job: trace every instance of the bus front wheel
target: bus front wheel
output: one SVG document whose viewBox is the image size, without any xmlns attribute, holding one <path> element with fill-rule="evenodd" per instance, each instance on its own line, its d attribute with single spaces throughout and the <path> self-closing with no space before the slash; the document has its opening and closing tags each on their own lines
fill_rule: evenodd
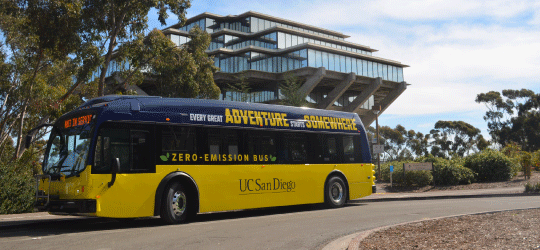
<svg viewBox="0 0 540 250">
<path fill-rule="evenodd" d="M 339 176 L 334 176 L 329 179 L 325 188 L 325 202 L 329 207 L 333 208 L 337 208 L 341 207 L 345 204 L 347 199 L 348 191 L 344 182 Z"/>
<path fill-rule="evenodd" d="M 195 200 L 191 198 L 187 190 L 184 186 L 177 182 L 172 182 L 165 191 L 163 200 L 162 201 L 160 216 L 164 221 L 170 224 L 176 224 L 184 222 L 188 220 L 191 214 L 190 210 L 193 210 Z"/>
</svg>

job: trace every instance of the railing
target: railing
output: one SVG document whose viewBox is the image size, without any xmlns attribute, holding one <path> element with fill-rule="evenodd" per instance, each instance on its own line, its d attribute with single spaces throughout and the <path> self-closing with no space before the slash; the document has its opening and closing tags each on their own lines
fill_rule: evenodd
<svg viewBox="0 0 540 250">
<path fill-rule="evenodd" d="M 38 207 L 47 207 L 50 201 L 50 194 L 51 184 L 52 180 L 51 175 L 35 175 L 36 181 L 36 201 L 35 206 Z M 41 180 L 46 179 L 44 178 L 48 179 L 49 183 L 48 187 L 48 191 L 46 195 L 45 194 L 43 190 L 39 190 L 39 184 Z M 46 202 L 43 201 L 45 200 Z"/>
</svg>

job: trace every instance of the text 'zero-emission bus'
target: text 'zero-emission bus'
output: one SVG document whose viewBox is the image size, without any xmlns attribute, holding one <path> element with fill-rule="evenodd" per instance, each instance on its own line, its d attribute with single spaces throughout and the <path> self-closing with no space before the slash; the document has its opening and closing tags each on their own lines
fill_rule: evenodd
<svg viewBox="0 0 540 250">
<path fill-rule="evenodd" d="M 64 115 L 53 124 L 43 163 L 43 175 L 37 176 L 36 207 L 41 210 L 59 214 L 65 213 L 118 218 L 160 216 L 169 223 L 179 223 L 198 213 L 325 202 L 332 207 L 342 207 L 347 200 L 368 196 L 374 192 L 374 173 L 365 130 L 357 114 L 316 109 L 225 101 L 137 96 L 107 96 L 90 100 L 75 110 Z"/>
</svg>

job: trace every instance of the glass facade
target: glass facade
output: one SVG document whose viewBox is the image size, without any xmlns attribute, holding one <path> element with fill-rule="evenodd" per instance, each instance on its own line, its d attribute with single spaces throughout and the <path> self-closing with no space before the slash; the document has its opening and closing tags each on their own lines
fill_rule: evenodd
<svg viewBox="0 0 540 250">
<path fill-rule="evenodd" d="M 278 26 L 302 32 L 338 40 L 344 40 L 344 38 L 337 36 L 296 26 L 264 19 L 257 17 L 247 17 L 233 20 L 218 20 L 211 18 L 203 18 L 191 22 L 187 25 L 180 28 L 179 29 L 187 32 L 197 25 L 202 29 L 208 31 L 206 32 L 211 33 L 226 29 L 247 33 L 254 33 L 268 29 Z"/>
<path fill-rule="evenodd" d="M 361 45 L 356 46 L 342 42 L 345 38 L 335 35 L 331 32 L 326 33 L 315 30 L 307 29 L 301 25 L 297 26 L 273 21 L 254 16 L 233 18 L 200 18 L 179 29 L 187 32 L 196 25 L 210 33 L 212 37 L 211 43 L 208 49 L 214 57 L 214 65 L 219 67 L 221 72 L 230 73 L 236 73 L 248 70 L 254 70 L 275 73 L 280 73 L 307 67 L 319 68 L 323 67 L 330 71 L 346 73 L 353 72 L 357 75 L 372 78 L 380 77 L 385 81 L 404 82 L 403 66 L 397 66 L 371 59 L 372 53 L 369 49 L 363 49 Z M 259 89 L 247 96 L 241 93 L 226 91 L 221 98 L 234 101 L 263 102 L 279 99 L 280 93 L 278 87 L 274 89 Z M 347 91 L 333 104 L 337 106 L 347 106 L 361 93 L 357 91 Z M 328 95 L 327 90 L 315 89 L 305 98 L 312 103 L 318 103 Z M 189 41 L 189 37 L 178 35 L 169 35 L 174 44 L 180 45 Z M 249 51 L 241 53 L 234 52 L 250 46 L 270 50 L 274 52 Z M 370 96 L 361 108 L 370 109 L 374 104 L 374 97 Z M 312 46 L 303 46 L 291 51 L 291 47 L 309 43 L 334 49 L 330 50 Z M 283 31 L 273 31 L 262 32 L 275 27 L 283 27 L 297 32 Z M 219 34 L 211 34 L 225 29 L 243 33 Z M 214 52 L 221 48 L 232 50 L 232 52 Z M 254 36 L 249 34 L 261 32 L 261 35 Z M 346 51 L 358 54 L 343 53 Z"/>
<path fill-rule="evenodd" d="M 233 101 L 241 101 L 245 100 L 247 102 L 265 102 L 270 101 L 278 99 L 277 98 L 274 91 L 270 90 L 268 91 L 258 91 L 247 94 L 231 91 L 229 91 L 225 92 L 225 96 L 224 98 L 222 93 L 220 96 L 220 99 L 228 100 Z"/>
<path fill-rule="evenodd" d="M 272 28 L 277 26 L 291 29 L 309 34 L 311 34 L 337 40 L 345 40 L 341 37 L 332 35 L 277 22 L 262 19 L 255 17 L 248 17 L 243 19 L 234 21 L 221 21 L 210 18 L 204 18 L 194 21 L 187 25 L 180 28 L 179 29 L 187 32 L 197 25 L 202 29 L 210 33 L 225 29 L 233 30 L 246 33 L 254 33 Z M 371 52 L 344 45 L 334 44 L 333 43 L 303 36 L 285 34 L 279 31 L 279 35 L 283 37 L 281 46 L 278 48 L 284 48 L 304 43 L 312 43 L 358 53 L 371 55 Z M 262 39 L 258 38 L 254 41 Z M 251 45 L 257 46 L 253 44 L 247 44 Z M 222 48 L 218 46 L 217 48 Z"/>
<path fill-rule="evenodd" d="M 177 46 L 184 44 L 190 41 L 191 39 L 189 37 L 177 35 L 172 34 L 169 38 L 170 38 L 173 43 Z"/>
<path fill-rule="evenodd" d="M 127 62 L 119 62 L 112 60 L 114 61 L 111 61 L 107 70 L 105 77 L 108 77 L 112 75 L 112 73 L 120 71 L 124 71 L 128 69 L 129 69 L 129 63 Z M 101 67 L 100 67 L 95 71 L 93 72 L 89 80 L 89 82 L 91 82 L 97 79 L 99 79 L 101 72 Z"/>
<path fill-rule="evenodd" d="M 292 25 L 266 20 L 256 17 L 250 17 L 249 24 L 250 22 L 250 33 L 253 33 L 265 30 L 277 26 L 291 29 L 307 33 L 321 36 L 338 40 L 344 40 L 344 38 L 328 34 L 321 32 L 306 29 Z"/>
<path fill-rule="evenodd" d="M 193 22 L 192 22 L 185 26 L 178 28 L 180 30 L 188 32 L 194 27 L 197 25 L 197 26 L 203 30 L 208 30 L 206 31 L 210 33 L 209 30 L 206 29 L 206 20 L 211 20 L 213 19 L 204 18 Z"/>
<path fill-rule="evenodd" d="M 306 67 L 316 67 L 314 68 L 324 67 L 329 70 L 346 73 L 353 72 L 358 75 L 375 78 L 380 76 L 384 80 L 399 82 L 403 82 L 403 68 L 397 66 L 389 65 L 357 58 L 311 49 L 304 49 L 276 56 L 257 52 L 249 52 L 238 55 L 233 55 L 219 54 L 215 56 L 215 66 L 219 67 L 222 72 L 235 73 L 247 70 L 256 70 L 268 72 L 279 73 Z"/>
<path fill-rule="evenodd" d="M 399 82 L 403 81 L 403 68 L 369 60 L 339 54 L 339 52 L 328 52 L 310 48 L 277 55 L 272 55 L 256 52 L 252 52 L 236 55 L 219 54 L 215 55 L 215 65 L 220 68 L 220 72 L 235 73 L 247 70 L 257 70 L 261 71 L 279 73 L 304 67 L 324 67 L 328 70 L 346 73 L 353 72 L 358 75 L 369 77 L 381 77 L 385 80 Z M 236 50 L 251 46 L 274 50 L 278 51 L 301 44 L 310 43 L 361 54 L 372 55 L 369 51 L 315 39 L 304 36 L 279 32 L 273 32 L 258 37 L 244 38 L 232 35 L 224 35 L 214 36 L 209 47 L 209 51 L 221 48 Z M 248 17 L 234 21 L 219 21 L 209 18 L 201 19 L 181 28 L 181 30 L 188 31 L 196 25 L 203 27 L 208 31 L 214 32 L 224 28 L 249 33 L 257 32 L 277 26 L 281 26 L 334 39 L 338 37 L 293 26 L 270 21 L 255 17 Z M 177 35 L 171 35 L 171 40 L 178 45 L 188 42 L 190 38 Z"/>
<path fill-rule="evenodd" d="M 384 80 L 399 82 L 403 82 L 403 68 L 398 66 L 388 65 L 363 59 L 356 58 L 312 49 L 308 49 L 308 67 L 324 67 L 329 70 L 347 73 L 354 72 L 355 74 L 373 78 L 380 77 Z"/>
<path fill-rule="evenodd" d="M 287 34 L 282 32 L 277 32 L 278 49 L 282 49 L 298 45 L 299 44 L 310 43 L 324 46 L 347 51 L 361 54 L 372 55 L 372 52 L 351 47 L 332 43 L 303 36 Z"/>
<path fill-rule="evenodd" d="M 211 43 L 208 50 L 213 50 L 221 48 L 225 48 L 234 50 L 243 48 L 248 46 L 252 46 L 264 48 L 269 49 L 277 49 L 277 35 L 274 31 L 274 33 L 267 34 L 263 36 L 248 40 L 244 39 L 234 36 L 230 35 L 226 35 L 216 36 L 212 38 Z"/>
<path fill-rule="evenodd" d="M 301 68 L 308 66 L 307 57 L 307 49 L 304 49 L 276 56 L 257 52 L 249 52 L 238 55 L 233 55 L 219 54 L 214 57 L 215 66 L 219 67 L 222 72 L 234 73 L 246 70 L 255 70 L 268 72 L 279 73 Z"/>
</svg>

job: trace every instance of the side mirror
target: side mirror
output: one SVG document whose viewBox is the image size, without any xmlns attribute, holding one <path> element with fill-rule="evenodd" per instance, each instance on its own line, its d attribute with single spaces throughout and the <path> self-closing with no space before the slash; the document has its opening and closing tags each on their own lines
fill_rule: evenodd
<svg viewBox="0 0 540 250">
<path fill-rule="evenodd" d="M 118 158 L 113 158 L 111 164 L 111 171 L 112 175 L 111 180 L 112 181 L 108 182 L 108 186 L 109 188 L 115 183 L 116 175 L 116 174 L 120 172 L 121 168 L 120 167 L 120 159 Z"/>
<path fill-rule="evenodd" d="M 28 134 L 27 136 L 26 134 L 25 143 L 25 148 L 27 149 L 31 146 L 32 140 L 32 136 Z"/>
</svg>

